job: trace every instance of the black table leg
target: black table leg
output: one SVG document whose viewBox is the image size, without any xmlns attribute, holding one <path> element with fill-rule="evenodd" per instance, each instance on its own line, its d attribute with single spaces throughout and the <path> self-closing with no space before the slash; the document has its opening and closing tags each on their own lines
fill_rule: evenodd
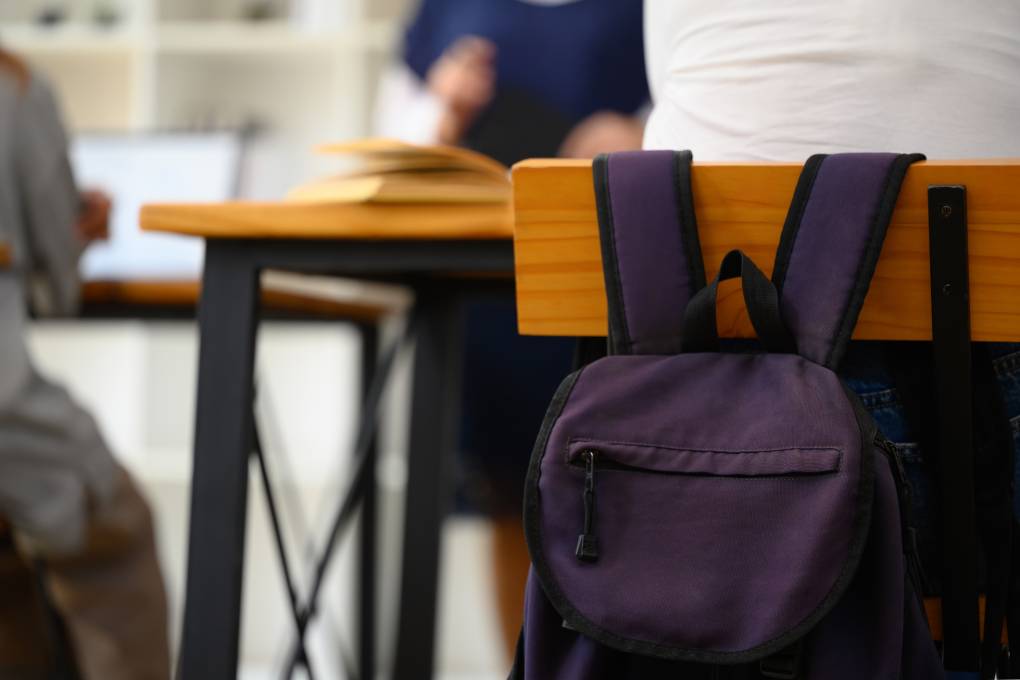
<svg viewBox="0 0 1020 680">
<path fill-rule="evenodd" d="M 358 676 L 360 680 L 375 680 L 375 634 L 376 620 L 375 616 L 377 553 L 377 501 L 376 465 L 377 455 L 376 438 L 374 434 L 367 454 L 369 471 L 361 502 L 359 550 L 358 587 L 359 598 L 358 607 Z M 361 371 L 362 397 L 367 400 L 373 381 L 378 351 L 378 329 L 376 324 L 360 324 L 362 363 Z"/>
<path fill-rule="evenodd" d="M 395 680 L 420 680 L 431 678 L 433 674 L 441 524 L 447 509 L 450 492 L 447 485 L 452 458 L 456 446 L 460 388 L 460 356 L 461 332 L 459 303 L 452 289 L 437 285 L 416 291 L 415 318 L 416 335 L 404 529 L 399 617 L 394 675 Z"/>
<path fill-rule="evenodd" d="M 186 596 L 178 675 L 181 680 L 235 677 L 237 673 L 247 497 L 248 463 L 252 445 L 252 382 L 259 283 L 258 272 L 249 259 L 225 242 L 207 241 L 202 297 L 199 310 L 200 343 L 199 374 L 191 501 Z"/>
</svg>

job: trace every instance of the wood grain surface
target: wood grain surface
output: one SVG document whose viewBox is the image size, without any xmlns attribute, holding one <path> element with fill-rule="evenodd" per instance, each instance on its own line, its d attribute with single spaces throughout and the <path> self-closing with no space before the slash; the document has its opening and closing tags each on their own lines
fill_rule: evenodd
<svg viewBox="0 0 1020 680">
<path fill-rule="evenodd" d="M 511 239 L 513 230 L 511 204 L 374 204 L 352 203 L 305 203 L 285 202 L 237 202 L 198 204 L 150 204 L 142 207 L 140 221 L 142 230 L 177 233 L 212 238 L 384 239 Z"/>
<path fill-rule="evenodd" d="M 1020 341 L 1020 159 L 1001 160 L 924 162 L 914 165 L 908 173 L 855 335 L 859 339 L 928 339 L 931 333 L 928 248 L 927 187 L 931 184 L 964 184 L 967 188 L 970 261 L 972 332 L 975 340 Z M 607 313 L 590 162 L 582 160 L 529 160 L 514 166 L 515 250 L 519 332 L 529 335 L 599 336 L 607 333 Z M 743 249 L 769 274 L 781 229 L 800 169 L 800 164 L 694 164 L 692 178 L 698 227 L 709 277 L 714 276 L 723 254 L 734 247 Z M 752 334 L 737 284 L 720 289 L 718 324 L 722 335 L 744 337 Z"/>
</svg>

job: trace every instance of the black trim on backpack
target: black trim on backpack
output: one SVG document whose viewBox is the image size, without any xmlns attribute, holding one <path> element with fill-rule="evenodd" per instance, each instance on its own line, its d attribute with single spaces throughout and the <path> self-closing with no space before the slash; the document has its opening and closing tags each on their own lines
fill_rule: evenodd
<svg viewBox="0 0 1020 680">
<path fill-rule="evenodd" d="M 772 277 L 773 283 L 781 296 L 794 245 L 808 200 L 821 165 L 828 154 L 816 154 L 808 158 L 801 171 L 780 237 L 776 252 L 776 257 Z"/>
<path fill-rule="evenodd" d="M 677 192 L 678 214 L 680 218 L 680 226 L 687 262 L 687 270 L 691 284 L 691 291 L 699 291 L 706 286 L 706 275 L 697 227 L 696 216 L 693 203 L 693 192 L 691 174 L 692 153 L 688 151 L 681 151 L 674 154 L 674 184 Z"/>
<path fill-rule="evenodd" d="M 571 371 L 575 371 L 597 360 L 607 356 L 607 339 L 598 337 L 578 337 L 575 340 Z"/>
<path fill-rule="evenodd" d="M 836 369 L 843 358 L 860 314 L 868 290 L 872 280 L 895 206 L 907 171 L 912 164 L 925 159 L 924 154 L 904 154 L 895 159 L 886 178 L 883 193 L 872 223 L 865 252 L 860 260 L 855 284 L 842 315 L 841 327 L 835 338 L 825 364 Z"/>
<path fill-rule="evenodd" d="M 627 326 L 625 308 L 616 250 L 614 225 L 608 183 L 608 154 L 600 154 L 593 161 L 593 172 L 598 224 L 608 306 L 608 347 L 611 354 L 629 353 L 632 343 Z"/>
<path fill-rule="evenodd" d="M 537 485 L 540 474 L 541 461 L 552 429 L 560 415 L 577 381 L 584 370 L 584 366 L 568 375 L 560 384 L 553 396 L 544 418 L 533 449 L 526 475 L 523 515 L 526 536 L 530 549 L 531 540 L 528 536 L 528 517 L 538 515 L 537 498 L 528 493 L 527 489 L 532 482 Z M 536 560 L 532 552 L 532 563 Z"/>
</svg>

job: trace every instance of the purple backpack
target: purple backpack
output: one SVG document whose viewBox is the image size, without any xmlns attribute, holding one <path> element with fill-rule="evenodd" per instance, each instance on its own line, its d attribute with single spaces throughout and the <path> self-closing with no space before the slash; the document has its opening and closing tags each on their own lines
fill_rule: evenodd
<svg viewBox="0 0 1020 680">
<path fill-rule="evenodd" d="M 511 677 L 529 680 L 666 679 L 930 680 L 945 676 L 924 615 L 906 482 L 896 451 L 835 372 L 856 324 L 906 170 L 920 155 L 850 154 L 811 157 L 803 169 L 782 234 L 771 282 L 740 250 L 725 255 L 718 277 L 706 286 L 691 194 L 689 151 L 617 153 L 595 159 L 594 171 L 609 313 L 609 354 L 567 377 L 553 398 L 534 449 L 525 490 L 525 528 L 533 566 L 526 595 L 525 621 Z M 740 276 L 745 303 L 760 343 L 751 350 L 735 341 L 720 348 L 715 315 L 718 280 Z"/>
</svg>

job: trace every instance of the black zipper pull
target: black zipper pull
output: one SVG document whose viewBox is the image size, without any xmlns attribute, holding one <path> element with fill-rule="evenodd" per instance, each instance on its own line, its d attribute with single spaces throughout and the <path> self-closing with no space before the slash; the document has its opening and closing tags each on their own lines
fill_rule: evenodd
<svg viewBox="0 0 1020 680">
<path fill-rule="evenodd" d="M 583 494 L 582 493 L 584 509 L 583 533 L 579 535 L 575 551 L 576 559 L 587 562 L 594 562 L 598 557 L 598 546 L 594 533 L 595 489 L 596 452 L 592 450 L 587 450 L 582 453 L 585 463 L 585 476 Z"/>
</svg>

